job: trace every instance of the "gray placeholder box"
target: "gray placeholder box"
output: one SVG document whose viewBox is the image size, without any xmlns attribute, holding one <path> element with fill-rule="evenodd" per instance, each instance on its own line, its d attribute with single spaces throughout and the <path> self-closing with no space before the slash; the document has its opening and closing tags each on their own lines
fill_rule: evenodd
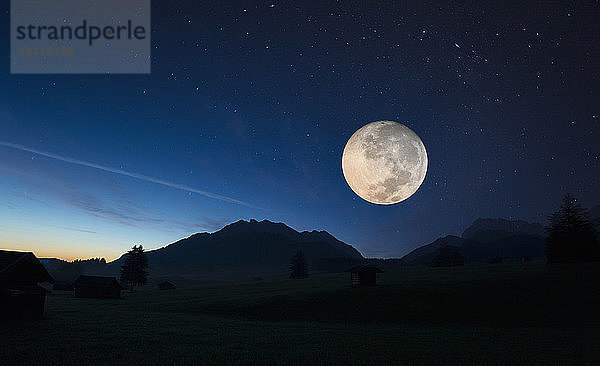
<svg viewBox="0 0 600 366">
<path fill-rule="evenodd" d="M 151 72 L 151 28 L 150 0 L 11 0 L 11 74 L 68 74 L 93 73 L 146 74 Z"/>
</svg>

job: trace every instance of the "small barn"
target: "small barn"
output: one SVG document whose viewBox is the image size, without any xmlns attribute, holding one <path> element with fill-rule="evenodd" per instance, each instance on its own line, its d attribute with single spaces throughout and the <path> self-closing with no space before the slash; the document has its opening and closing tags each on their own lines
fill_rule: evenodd
<svg viewBox="0 0 600 366">
<path fill-rule="evenodd" d="M 169 281 L 164 281 L 158 284 L 159 291 L 160 290 L 171 290 L 176 289 L 176 285 Z"/>
<path fill-rule="evenodd" d="M 376 274 L 384 272 L 382 270 L 374 266 L 370 265 L 361 265 L 359 266 L 353 267 L 345 271 L 351 273 L 351 283 L 353 287 L 360 286 L 376 286 Z"/>
<path fill-rule="evenodd" d="M 56 281 L 53 286 L 52 289 L 52 290 L 59 291 L 72 291 L 74 290 L 73 286 L 70 282 L 64 281 Z"/>
<path fill-rule="evenodd" d="M 0 320 L 9 320 L 13 321 L 17 320 L 36 319 L 43 318 L 45 298 L 48 291 L 41 287 L 38 283 L 54 283 L 54 280 L 43 265 L 39 261 L 33 253 L 29 252 L 21 252 L 0 250 Z"/>
<path fill-rule="evenodd" d="M 121 292 L 124 288 L 119 284 L 115 277 L 91 276 L 81 274 L 73 284 L 75 297 L 92 298 L 121 298 Z"/>
</svg>

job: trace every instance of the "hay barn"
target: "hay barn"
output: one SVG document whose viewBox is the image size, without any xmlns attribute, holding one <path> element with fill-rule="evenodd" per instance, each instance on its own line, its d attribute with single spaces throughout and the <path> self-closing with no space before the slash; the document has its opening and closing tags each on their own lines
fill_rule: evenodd
<svg viewBox="0 0 600 366">
<path fill-rule="evenodd" d="M 120 298 L 123 287 L 118 282 L 115 277 L 109 277 L 95 276 L 81 275 L 73 284 L 75 297 L 94 298 Z"/>
<path fill-rule="evenodd" d="M 32 252 L 21 252 L 0 250 L 0 320 L 9 321 L 20 321 L 30 319 L 38 319 L 43 317 L 45 300 L 47 290 L 38 285 L 42 282 L 53 283 L 55 281 Z"/>
</svg>

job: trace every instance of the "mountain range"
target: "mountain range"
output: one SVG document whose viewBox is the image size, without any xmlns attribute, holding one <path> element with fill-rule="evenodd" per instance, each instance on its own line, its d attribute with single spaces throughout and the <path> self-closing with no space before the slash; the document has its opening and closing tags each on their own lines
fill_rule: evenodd
<svg viewBox="0 0 600 366">
<path fill-rule="evenodd" d="M 207 268 L 216 266 L 258 268 L 273 270 L 287 270 L 292 257 L 298 250 L 302 250 L 309 264 L 324 258 L 344 258 L 363 259 L 362 255 L 355 248 L 338 240 L 326 231 L 307 231 L 299 232 L 281 223 L 275 223 L 267 220 L 259 221 L 253 220 L 247 221 L 241 220 L 224 227 L 215 233 L 199 233 L 173 243 L 165 247 L 147 252 L 150 267 L 175 265 L 194 266 Z M 119 264 L 123 261 L 122 257 L 110 264 Z"/>
<path fill-rule="evenodd" d="M 198 233 L 158 249 L 147 251 L 150 273 L 157 277 L 177 276 L 198 278 L 210 280 L 219 279 L 239 279 L 254 275 L 282 274 L 287 272 L 292 256 L 299 250 L 303 251 L 312 272 L 339 272 L 355 265 L 368 263 L 387 268 L 403 265 L 428 265 L 443 246 L 462 254 L 465 263 L 484 262 L 493 258 L 505 260 L 517 260 L 523 257 L 541 258 L 545 256 L 545 231 L 542 225 L 519 220 L 478 218 L 460 236 L 448 235 L 415 249 L 400 259 L 367 259 L 355 248 L 337 239 L 326 231 L 307 231 L 299 232 L 282 223 L 276 223 L 266 220 L 237 221 L 213 233 Z M 125 255 L 108 264 L 98 259 L 75 262 L 85 274 L 118 275 Z M 78 273 L 72 268 L 65 268 L 69 263 L 58 259 L 42 258 L 41 260 L 51 273 Z M 600 206 L 596 206 L 590 210 L 593 223 L 600 229 Z"/>
<path fill-rule="evenodd" d="M 465 263 L 482 262 L 488 261 L 493 259 L 502 260 L 520 259 L 522 257 L 529 257 L 533 258 L 545 256 L 545 231 L 543 226 L 537 223 L 531 223 L 520 220 L 492 219 L 479 218 L 469 227 L 464 231 L 460 237 L 451 235 L 439 238 L 431 243 L 418 248 L 401 258 L 406 265 L 421 265 L 430 263 L 442 247 L 447 247 L 452 251 L 458 252 L 463 256 Z"/>
<path fill-rule="evenodd" d="M 287 274 L 292 256 L 299 250 L 302 250 L 309 268 L 319 270 L 323 263 L 361 263 L 364 259 L 360 252 L 351 246 L 340 241 L 326 231 L 307 231 L 299 232 L 282 223 L 275 223 L 268 220 L 258 221 L 253 219 L 249 221 L 241 220 L 226 226 L 214 233 L 198 233 L 158 249 L 147 251 L 150 272 L 154 275 L 165 277 L 174 275 L 205 280 L 236 280 L 275 275 Z M 124 260 L 124 255 L 107 265 L 107 271 L 117 273 Z"/>
<path fill-rule="evenodd" d="M 401 258 L 404 265 L 425 265 L 431 263 L 432 259 L 437 255 L 442 247 L 447 247 L 451 251 L 460 253 L 464 259 L 465 263 L 511 260 L 518 260 L 523 257 L 540 258 L 545 257 L 546 243 L 545 239 L 546 235 L 545 229 L 540 223 L 532 223 L 521 220 L 510 220 L 499 218 L 478 218 L 459 236 L 448 235 L 437 239 L 431 243 L 417 248 Z M 589 211 L 590 218 L 598 233 L 600 233 L 600 205 L 592 207 Z"/>
</svg>

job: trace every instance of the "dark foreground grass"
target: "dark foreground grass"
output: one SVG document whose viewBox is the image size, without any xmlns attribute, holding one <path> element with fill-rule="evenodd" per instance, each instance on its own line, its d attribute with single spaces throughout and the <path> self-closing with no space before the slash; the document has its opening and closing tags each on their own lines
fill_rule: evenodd
<svg viewBox="0 0 600 366">
<path fill-rule="evenodd" d="M 387 272 L 380 276 L 380 287 L 364 289 L 351 289 L 346 275 L 315 276 L 307 280 L 208 286 L 170 291 L 142 291 L 125 295 L 121 300 L 77 299 L 68 294 L 50 294 L 45 319 L 0 330 L 0 365 L 45 364 L 105 365 L 122 364 L 149 364 L 172 365 L 187 364 L 332 365 L 407 364 L 529 365 L 600 364 L 600 270 L 597 266 L 527 267 L 505 265 L 448 269 L 412 268 Z"/>
</svg>

